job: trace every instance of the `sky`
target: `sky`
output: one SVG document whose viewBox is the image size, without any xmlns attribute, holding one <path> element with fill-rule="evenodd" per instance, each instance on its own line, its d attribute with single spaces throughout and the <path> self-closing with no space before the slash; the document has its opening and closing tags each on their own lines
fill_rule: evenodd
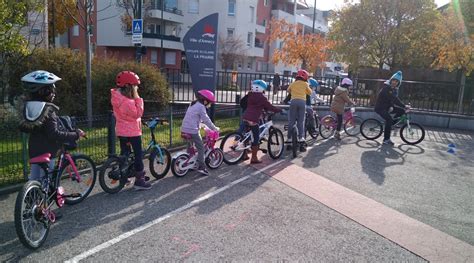
<svg viewBox="0 0 474 263">
<path fill-rule="evenodd" d="M 344 0 L 316 0 L 316 5 L 317 9 L 322 10 L 329 10 L 337 8 L 342 6 L 344 2 Z M 450 2 L 450 0 L 435 0 L 435 4 L 436 3 L 438 7 Z M 313 6 L 314 2 L 314 0 L 306 0 L 307 4 Z"/>
</svg>

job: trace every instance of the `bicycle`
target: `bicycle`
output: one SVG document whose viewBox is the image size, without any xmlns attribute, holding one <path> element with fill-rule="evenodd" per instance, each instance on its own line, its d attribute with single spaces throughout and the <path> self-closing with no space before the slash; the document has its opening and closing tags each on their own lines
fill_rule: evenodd
<svg viewBox="0 0 474 263">
<path fill-rule="evenodd" d="M 198 156 L 197 150 L 193 144 L 189 142 L 189 145 L 185 151 L 178 152 L 172 160 L 171 165 L 171 169 L 174 176 L 178 177 L 182 177 L 186 175 L 190 170 L 197 170 L 199 165 L 197 160 Z M 222 163 L 224 158 L 224 154 L 221 149 L 215 148 L 215 144 L 219 138 L 219 132 L 204 128 L 205 134 L 204 138 L 205 154 L 205 164 L 211 169 L 217 169 Z M 191 134 L 181 133 L 182 138 L 188 141 L 191 140 Z"/>
<path fill-rule="evenodd" d="M 423 126 L 417 123 L 411 121 L 409 113 L 411 109 L 407 109 L 405 113 L 400 118 L 392 127 L 398 128 L 397 126 L 401 124 L 400 131 L 400 136 L 402 140 L 406 143 L 411 145 L 415 145 L 419 143 L 424 140 L 425 134 L 425 130 Z M 385 123 L 374 118 L 370 118 L 361 123 L 361 133 L 363 137 L 369 140 L 374 140 L 380 137 L 384 130 L 384 125 Z"/>
<path fill-rule="evenodd" d="M 224 137 L 220 145 L 220 149 L 224 152 L 224 163 L 231 165 L 238 163 L 243 159 L 245 151 L 249 151 L 254 138 L 249 126 L 247 125 L 245 133 L 235 132 L 229 134 Z M 267 149 L 261 149 L 263 153 L 268 153 L 272 159 L 278 159 L 282 155 L 284 146 L 284 140 L 283 133 L 277 128 L 273 124 L 272 118 L 275 113 L 268 113 L 263 124 L 259 125 L 260 135 L 259 133 L 260 145 L 265 141 L 267 142 Z"/>
<path fill-rule="evenodd" d="M 91 192 L 94 186 L 96 179 L 96 167 L 91 158 L 83 154 L 73 154 L 69 153 L 70 148 L 63 145 L 54 169 L 50 170 L 48 167 L 50 162 L 51 154 L 47 153 L 30 159 L 29 164 L 38 164 L 44 172 L 44 176 L 41 182 L 37 181 L 28 181 L 22 188 L 18 194 L 15 205 L 14 217 L 15 221 L 15 229 L 21 243 L 26 247 L 32 249 L 37 249 L 45 242 L 49 232 L 50 227 L 56 220 L 56 214 L 52 211 L 52 207 L 55 203 L 59 209 L 65 205 L 73 205 L 82 202 Z M 69 179 L 72 184 L 68 185 Z"/>
<path fill-rule="evenodd" d="M 363 121 L 361 117 L 355 115 L 355 108 L 351 107 L 350 109 L 346 110 L 343 116 L 344 125 L 343 126 L 345 133 L 351 136 L 357 136 L 360 132 L 360 126 Z M 332 136 L 333 136 L 337 127 L 337 120 L 331 115 L 325 115 L 321 120 L 321 124 L 319 127 L 319 131 L 322 138 L 327 139 Z"/>
<path fill-rule="evenodd" d="M 129 178 L 135 177 L 134 165 L 135 155 L 131 150 L 131 146 L 129 142 L 126 147 L 129 147 L 128 155 L 111 155 L 102 166 L 99 173 L 99 182 L 102 189 L 106 192 L 112 194 L 119 192 L 122 189 L 129 183 Z M 163 125 L 167 124 L 167 120 L 156 118 L 152 118 L 148 122 L 143 123 L 150 129 L 151 135 L 151 139 L 145 150 L 145 154 L 149 153 L 149 169 L 152 175 L 158 180 L 163 178 L 169 172 L 171 161 L 171 156 L 168 150 L 160 145 L 157 141 L 154 133 L 156 128 L 159 124 Z"/>
</svg>

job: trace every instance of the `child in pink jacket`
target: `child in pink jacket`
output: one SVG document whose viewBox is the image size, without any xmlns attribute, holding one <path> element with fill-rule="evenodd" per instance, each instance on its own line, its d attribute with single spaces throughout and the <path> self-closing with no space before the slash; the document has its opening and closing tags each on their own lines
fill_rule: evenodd
<svg viewBox="0 0 474 263">
<path fill-rule="evenodd" d="M 126 155 L 130 153 L 130 147 L 126 144 L 130 143 L 136 158 L 134 164 L 136 181 L 135 179 L 134 188 L 138 190 L 146 190 L 151 188 L 151 184 L 145 181 L 145 175 L 144 166 L 142 158 L 143 154 L 141 137 L 142 133 L 141 124 L 141 120 L 144 110 L 144 104 L 143 99 L 139 97 L 138 90 L 138 86 L 140 82 L 138 75 L 130 71 L 121 71 L 116 78 L 116 88 L 111 89 L 111 101 L 113 108 L 114 115 L 116 119 L 116 133 L 120 141 L 121 155 Z"/>
</svg>

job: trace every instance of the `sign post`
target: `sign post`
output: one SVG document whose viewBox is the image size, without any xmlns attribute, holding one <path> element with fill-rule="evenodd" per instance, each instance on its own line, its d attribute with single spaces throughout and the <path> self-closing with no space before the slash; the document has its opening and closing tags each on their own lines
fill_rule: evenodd
<svg viewBox="0 0 474 263">
<path fill-rule="evenodd" d="M 141 47 L 143 36 L 143 19 L 133 19 L 132 24 L 132 43 L 137 47 L 136 50 L 136 58 L 138 63 L 142 62 L 141 61 Z"/>
</svg>

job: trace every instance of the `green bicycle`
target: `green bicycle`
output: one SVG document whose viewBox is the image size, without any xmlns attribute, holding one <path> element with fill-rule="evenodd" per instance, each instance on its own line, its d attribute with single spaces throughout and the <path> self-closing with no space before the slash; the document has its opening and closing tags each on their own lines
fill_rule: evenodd
<svg viewBox="0 0 474 263">
<path fill-rule="evenodd" d="M 423 126 L 417 123 L 412 122 L 409 114 L 410 110 L 408 109 L 405 114 L 401 116 L 399 120 L 392 126 L 395 127 L 401 125 L 400 130 L 400 136 L 403 142 L 411 145 L 415 145 L 423 141 L 425 134 L 425 130 Z M 360 127 L 360 131 L 363 137 L 369 140 L 374 140 L 380 137 L 384 130 L 384 123 L 374 118 L 369 118 L 362 122 Z"/>
</svg>

